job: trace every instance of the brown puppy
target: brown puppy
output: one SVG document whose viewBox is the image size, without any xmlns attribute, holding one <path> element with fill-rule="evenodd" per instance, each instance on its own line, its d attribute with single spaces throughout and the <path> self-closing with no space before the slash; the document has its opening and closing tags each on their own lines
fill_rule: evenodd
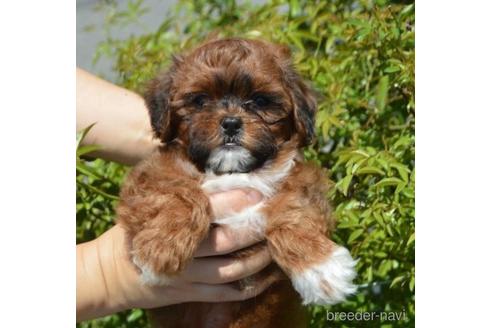
<svg viewBox="0 0 492 328">
<path fill-rule="evenodd" d="M 141 269 L 143 281 L 150 284 L 166 284 L 183 270 L 191 260 L 200 242 L 206 237 L 212 223 L 238 228 L 244 226 L 253 227 L 259 235 L 266 238 L 266 244 L 275 262 L 290 279 L 277 284 L 255 299 L 242 302 L 182 304 L 154 311 L 153 316 L 155 326 L 172 327 L 299 327 L 305 325 L 301 304 L 333 304 L 344 300 L 345 296 L 355 291 L 352 281 L 355 275 L 354 262 L 347 250 L 334 244 L 327 236 L 333 226 L 330 207 L 326 199 L 328 182 L 322 169 L 303 162 L 300 149 L 311 142 L 314 132 L 315 98 L 292 66 L 288 48 L 256 40 L 226 39 L 208 42 L 183 57 L 176 57 L 169 71 L 152 81 L 145 96 L 155 134 L 165 145 L 132 171 L 122 189 L 118 211 L 119 221 L 127 229 L 134 263 Z M 263 193 L 266 198 L 261 203 L 229 217 L 213 217 L 207 194 L 241 187 L 252 187 Z M 258 275 L 257 279 L 280 272 L 277 266 Z M 244 251 L 236 256 L 247 256 L 259 248 Z M 248 288 L 249 279 L 241 284 L 241 288 Z"/>
</svg>

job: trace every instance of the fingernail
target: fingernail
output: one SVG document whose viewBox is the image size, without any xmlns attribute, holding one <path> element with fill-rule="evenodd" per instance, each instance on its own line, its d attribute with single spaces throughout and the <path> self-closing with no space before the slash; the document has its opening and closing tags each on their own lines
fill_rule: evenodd
<svg viewBox="0 0 492 328">
<path fill-rule="evenodd" d="M 248 190 L 247 197 L 248 201 L 252 203 L 257 203 L 261 201 L 263 197 L 261 193 L 255 190 L 250 190 L 249 192 Z"/>
</svg>

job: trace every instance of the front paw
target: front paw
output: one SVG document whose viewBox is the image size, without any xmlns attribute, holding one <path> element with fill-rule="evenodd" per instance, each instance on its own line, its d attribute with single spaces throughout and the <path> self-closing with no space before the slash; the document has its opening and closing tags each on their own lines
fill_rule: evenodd
<svg viewBox="0 0 492 328">
<path fill-rule="evenodd" d="M 348 250 L 342 247 L 337 247 L 327 260 L 317 265 L 308 268 L 302 272 L 291 277 L 293 285 L 296 290 L 301 296 L 305 305 L 310 304 L 320 304 L 318 305 L 335 304 L 344 301 L 347 296 L 354 293 L 357 288 L 352 282 L 356 275 L 355 268 L 356 261 L 353 260 Z"/>
<path fill-rule="evenodd" d="M 131 253 L 133 262 L 140 270 L 140 278 L 143 283 L 149 285 L 167 285 L 177 276 L 181 273 L 193 257 L 193 253 L 198 244 L 198 238 L 192 238 L 191 234 L 183 240 L 176 240 L 169 235 L 167 239 L 163 231 L 146 231 L 144 230 L 135 236 L 132 241 L 132 249 Z"/>
</svg>

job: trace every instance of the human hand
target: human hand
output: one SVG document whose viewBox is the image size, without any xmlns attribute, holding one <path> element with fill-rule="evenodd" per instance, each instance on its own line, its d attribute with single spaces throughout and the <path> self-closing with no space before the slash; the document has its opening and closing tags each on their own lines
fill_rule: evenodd
<svg viewBox="0 0 492 328">
<path fill-rule="evenodd" d="M 260 241 L 257 235 L 249 229 L 235 230 L 220 226 L 212 228 L 209 235 L 200 245 L 194 259 L 183 273 L 166 286 L 149 286 L 141 283 L 138 270 L 131 261 L 125 233 L 122 227 L 116 225 L 96 240 L 77 247 L 78 256 L 77 265 L 84 268 L 78 269 L 77 286 L 77 320 L 84 320 L 132 308 L 152 308 L 187 302 L 219 302 L 243 300 L 257 295 L 277 280 L 276 276 L 268 275 L 253 288 L 239 290 L 232 282 L 253 275 L 263 269 L 272 261 L 267 249 L 245 259 L 235 259 L 224 255 L 252 245 Z M 216 217 L 223 217 L 229 213 L 236 212 L 260 202 L 263 196 L 257 191 L 245 189 L 239 189 L 208 196 Z M 98 259 L 99 267 L 96 263 L 92 265 L 91 257 Z M 81 254 L 82 263 L 79 263 L 79 247 Z M 89 302 L 91 298 L 99 301 Z M 90 278 L 90 274 L 99 275 Z"/>
</svg>

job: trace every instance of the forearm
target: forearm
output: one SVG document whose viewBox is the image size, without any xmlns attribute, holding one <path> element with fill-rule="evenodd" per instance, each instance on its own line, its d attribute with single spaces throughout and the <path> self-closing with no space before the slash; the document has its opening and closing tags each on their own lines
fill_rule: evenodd
<svg viewBox="0 0 492 328">
<path fill-rule="evenodd" d="M 96 123 L 84 140 L 83 144 L 96 144 L 102 146 L 101 150 L 95 152 L 91 155 L 128 164 L 134 164 L 147 155 L 158 145 L 158 141 L 153 138 L 149 119 L 144 100 L 137 94 L 103 80 L 77 67 L 77 93 L 76 97 L 77 115 L 77 132 L 93 123 Z"/>
<path fill-rule="evenodd" d="M 107 315 L 121 311 L 130 307 L 125 301 L 124 289 L 121 285 L 121 279 L 116 263 L 125 266 L 125 262 L 117 258 L 122 254 L 115 245 L 124 245 L 123 234 L 118 227 L 114 227 L 95 240 L 82 244 L 76 246 L 77 255 L 77 321 L 82 321 Z"/>
</svg>

